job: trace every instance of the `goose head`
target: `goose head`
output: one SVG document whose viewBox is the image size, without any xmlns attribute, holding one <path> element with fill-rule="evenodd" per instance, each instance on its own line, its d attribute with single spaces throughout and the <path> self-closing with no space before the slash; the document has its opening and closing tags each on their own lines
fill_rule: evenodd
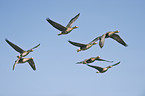
<svg viewBox="0 0 145 96">
<path fill-rule="evenodd" d="M 91 44 L 93 45 L 98 44 L 96 43 L 98 42 L 94 42 L 94 43 Z"/>
<path fill-rule="evenodd" d="M 94 59 L 98 59 L 102 57 L 98 56 Z"/>
<path fill-rule="evenodd" d="M 77 52 L 80 52 L 81 50 L 82 49 L 77 49 Z"/>
<path fill-rule="evenodd" d="M 78 28 L 78 26 L 73 26 L 75 27 L 71 27 L 74 29 Z"/>
</svg>

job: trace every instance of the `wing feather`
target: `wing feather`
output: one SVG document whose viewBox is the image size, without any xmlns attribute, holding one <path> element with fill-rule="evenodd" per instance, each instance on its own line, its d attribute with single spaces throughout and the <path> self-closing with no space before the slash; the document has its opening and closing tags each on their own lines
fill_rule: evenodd
<svg viewBox="0 0 145 96">
<path fill-rule="evenodd" d="M 72 27 L 72 25 L 78 18 L 80 14 L 81 13 L 77 14 L 74 18 L 71 19 L 66 27 L 69 28 L 67 27 Z"/>
<path fill-rule="evenodd" d="M 112 65 L 112 66 L 116 66 L 116 65 L 120 64 L 120 62 L 116 62 L 118 63 Z"/>
<path fill-rule="evenodd" d="M 86 46 L 86 44 L 84 44 L 73 42 L 69 40 L 68 42 L 75 46 L 79 47 Z"/>
<path fill-rule="evenodd" d="M 92 44 L 98 41 L 99 39 L 100 41 L 101 36 L 97 37 L 88 44 Z"/>
<path fill-rule="evenodd" d="M 46 20 L 54 27 L 59 30 L 61 31 L 65 31 L 67 28 L 62 25 L 55 22 L 48 18 Z"/>
<path fill-rule="evenodd" d="M 38 45 L 32 48 L 33 49 L 37 48 L 37 47 L 41 45 L 39 43 Z"/>
<path fill-rule="evenodd" d="M 17 52 L 22 53 L 25 51 L 18 46 L 6 39 L 4 40 L 13 48 L 17 51 Z"/>
<path fill-rule="evenodd" d="M 35 64 L 33 60 L 34 59 L 29 59 L 31 60 L 28 60 L 29 65 L 30 65 L 35 72 L 36 69 Z"/>
<path fill-rule="evenodd" d="M 110 61 L 103 59 L 98 58 L 97 60 L 100 61 L 112 62 L 114 61 Z"/>
<path fill-rule="evenodd" d="M 102 48 L 104 45 L 106 34 L 104 34 L 100 37 L 99 46 Z"/>
<path fill-rule="evenodd" d="M 16 65 L 20 59 L 19 57 L 15 62 L 13 66 L 13 70 L 14 70 Z"/>
<path fill-rule="evenodd" d="M 97 69 L 100 73 L 103 69 L 103 68 L 98 66 L 89 65 L 87 66 Z"/>
<path fill-rule="evenodd" d="M 109 37 L 115 40 L 119 43 L 125 46 L 125 47 L 129 46 L 123 41 L 123 38 L 122 40 L 120 36 L 116 34 L 113 34 Z"/>
</svg>

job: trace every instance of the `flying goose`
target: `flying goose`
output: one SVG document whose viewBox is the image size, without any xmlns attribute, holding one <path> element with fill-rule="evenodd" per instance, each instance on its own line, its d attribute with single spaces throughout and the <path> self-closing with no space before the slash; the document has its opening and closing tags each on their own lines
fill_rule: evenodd
<svg viewBox="0 0 145 96">
<path fill-rule="evenodd" d="M 99 70 L 95 73 L 102 73 L 106 72 L 109 68 L 113 68 L 112 67 L 117 65 L 121 63 L 119 62 L 117 63 L 112 65 L 104 68 L 97 66 L 95 66 L 87 64 L 88 66 L 96 69 L 97 70 Z"/>
<path fill-rule="evenodd" d="M 96 57 L 92 57 L 88 59 L 86 59 L 80 62 L 75 63 L 78 64 L 86 64 L 91 63 L 97 60 L 98 61 L 104 61 L 108 62 L 112 62 L 114 61 L 110 61 L 102 59 L 100 58 L 102 57 L 98 56 Z"/>
<path fill-rule="evenodd" d="M 36 46 L 26 51 L 21 48 L 13 43 L 6 39 L 4 40 L 13 48 L 18 52 L 19 52 L 21 57 L 25 57 L 26 56 L 31 52 L 34 51 L 32 50 L 36 48 L 41 45 L 39 44 Z"/>
<path fill-rule="evenodd" d="M 126 48 L 128 46 L 118 34 L 115 34 L 120 32 L 121 31 L 116 30 L 118 31 L 111 31 L 104 34 L 103 35 L 96 38 L 91 42 L 97 42 L 95 41 L 99 40 L 99 46 L 102 48 L 104 46 L 105 38 L 111 38 L 115 40 L 119 43 L 125 46 Z"/>
<path fill-rule="evenodd" d="M 46 19 L 52 26 L 61 31 L 62 32 L 57 35 L 69 34 L 67 33 L 69 33 L 74 29 L 78 28 L 78 26 L 77 26 L 72 27 L 72 25 L 78 18 L 80 14 L 81 13 L 78 14 L 73 18 L 70 20 L 66 27 L 60 24 L 59 24 L 48 18 Z"/>
<path fill-rule="evenodd" d="M 96 42 L 91 43 L 93 42 L 91 42 L 87 44 L 84 44 L 70 41 L 69 39 L 68 42 L 75 46 L 79 47 L 81 48 L 77 49 L 77 52 L 84 50 L 86 50 L 93 46 L 94 45 L 98 43 Z"/>
</svg>

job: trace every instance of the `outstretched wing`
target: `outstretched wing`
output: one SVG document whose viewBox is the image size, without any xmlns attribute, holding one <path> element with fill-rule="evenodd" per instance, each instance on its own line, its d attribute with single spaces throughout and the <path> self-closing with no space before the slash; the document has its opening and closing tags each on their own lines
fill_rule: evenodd
<svg viewBox="0 0 145 96">
<path fill-rule="evenodd" d="M 29 65 L 30 65 L 35 72 L 36 69 L 35 64 L 33 60 L 34 59 L 29 59 L 31 60 L 28 60 Z"/>
<path fill-rule="evenodd" d="M 8 40 L 6 39 L 4 40 L 13 48 L 17 51 L 17 52 L 22 53 L 25 51 L 19 47 Z"/>
<path fill-rule="evenodd" d="M 85 62 L 89 59 L 85 59 L 85 60 L 75 63 L 78 64 L 87 64 L 87 62 Z"/>
<path fill-rule="evenodd" d="M 116 34 L 113 34 L 109 37 L 115 40 L 126 47 L 128 46 L 121 38 L 120 36 Z"/>
<path fill-rule="evenodd" d="M 107 68 L 110 68 L 119 64 L 121 63 L 119 62 L 116 63 L 110 66 L 105 67 Z"/>
<path fill-rule="evenodd" d="M 14 70 L 16 65 L 20 59 L 19 57 L 15 62 L 13 66 L 13 70 Z"/>
<path fill-rule="evenodd" d="M 100 37 L 99 46 L 102 48 L 104 45 L 106 34 L 104 34 Z"/>
<path fill-rule="evenodd" d="M 97 37 L 88 44 L 92 44 L 98 41 L 99 39 L 100 41 L 101 36 Z"/>
<path fill-rule="evenodd" d="M 116 66 L 116 65 L 120 64 L 120 62 L 116 62 L 118 63 L 112 65 L 112 66 Z"/>
<path fill-rule="evenodd" d="M 79 62 L 75 63 L 77 64 L 83 64 L 83 61 Z"/>
<path fill-rule="evenodd" d="M 37 48 L 37 47 L 41 45 L 39 43 L 38 45 L 32 48 L 33 49 Z"/>
<path fill-rule="evenodd" d="M 95 66 L 87 64 L 88 66 L 96 69 L 100 72 L 104 69 L 103 68 L 98 66 Z"/>
<path fill-rule="evenodd" d="M 72 25 L 78 18 L 80 14 L 81 13 L 78 14 L 73 18 L 70 20 L 66 27 L 69 28 L 67 27 L 72 27 Z"/>
<path fill-rule="evenodd" d="M 61 31 L 65 31 L 67 28 L 63 26 L 62 25 L 55 22 L 48 18 L 46 20 L 54 27 L 59 30 Z"/>
<path fill-rule="evenodd" d="M 79 47 L 86 46 L 86 44 L 84 44 L 73 42 L 69 40 L 68 42 L 75 46 Z"/>
<path fill-rule="evenodd" d="M 112 62 L 111 63 L 114 61 L 110 61 L 103 59 L 98 58 L 97 60 L 100 61 Z"/>
</svg>

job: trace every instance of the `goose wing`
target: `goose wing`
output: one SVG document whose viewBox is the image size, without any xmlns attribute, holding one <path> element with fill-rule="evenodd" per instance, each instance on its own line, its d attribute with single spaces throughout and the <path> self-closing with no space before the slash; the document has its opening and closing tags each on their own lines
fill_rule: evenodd
<svg viewBox="0 0 145 96">
<path fill-rule="evenodd" d="M 112 66 L 116 66 L 116 65 L 120 64 L 120 62 L 116 62 L 118 63 L 112 65 Z"/>
<path fill-rule="evenodd" d="M 79 62 L 75 63 L 77 64 L 83 64 L 83 61 Z"/>
<path fill-rule="evenodd" d="M 96 69 L 100 72 L 104 69 L 103 68 L 98 66 L 95 66 L 87 64 L 88 66 Z"/>
<path fill-rule="evenodd" d="M 67 27 L 72 27 L 72 25 L 78 18 L 80 14 L 81 13 L 78 14 L 73 18 L 70 20 L 66 27 L 69 28 Z"/>
<path fill-rule="evenodd" d="M 17 51 L 17 52 L 22 53 L 25 51 L 18 46 L 6 39 L 4 40 L 13 48 Z"/>
<path fill-rule="evenodd" d="M 13 66 L 13 70 L 14 70 L 17 63 L 19 62 L 20 58 L 18 58 L 15 62 Z"/>
<path fill-rule="evenodd" d="M 104 34 L 100 37 L 99 46 L 102 48 L 104 45 L 106 34 Z"/>
<path fill-rule="evenodd" d="M 100 61 L 112 62 L 114 61 L 110 61 L 103 59 L 98 58 L 97 60 Z"/>
<path fill-rule="evenodd" d="M 119 43 L 125 46 L 125 47 L 129 46 L 123 41 L 123 38 L 122 40 L 120 36 L 116 34 L 113 34 L 109 37 L 115 40 Z"/>
<path fill-rule="evenodd" d="M 99 40 L 100 40 L 101 36 L 97 37 L 88 44 L 92 44 Z"/>
<path fill-rule="evenodd" d="M 59 30 L 61 31 L 65 31 L 67 28 L 62 25 L 55 22 L 48 18 L 46 20 L 54 27 Z"/>
<path fill-rule="evenodd" d="M 34 71 L 36 70 L 35 64 L 32 58 L 31 59 L 27 61 Z"/>
<path fill-rule="evenodd" d="M 75 46 L 79 47 L 86 46 L 86 44 L 84 44 L 73 42 L 69 40 L 68 42 Z"/>
<path fill-rule="evenodd" d="M 86 64 L 88 62 L 85 62 L 89 59 L 85 59 L 85 60 L 75 63 L 78 64 Z"/>
<path fill-rule="evenodd" d="M 37 48 L 37 47 L 41 45 L 39 43 L 38 45 L 32 48 L 33 49 Z"/>
</svg>

